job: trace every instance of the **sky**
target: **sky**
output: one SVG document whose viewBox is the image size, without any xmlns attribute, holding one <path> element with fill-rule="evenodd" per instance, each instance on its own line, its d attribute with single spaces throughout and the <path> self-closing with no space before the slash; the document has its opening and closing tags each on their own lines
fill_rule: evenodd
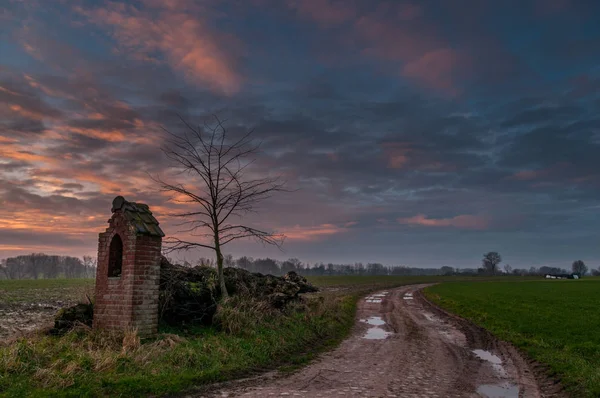
<svg viewBox="0 0 600 398">
<path fill-rule="evenodd" d="M 342 263 L 379 262 L 389 265 L 478 267 L 484 252 L 496 251 L 514 268 L 548 265 L 567 268 L 578 258 L 594 268 L 600 266 L 600 37 L 599 1 L 551 0 L 515 1 L 233 0 L 41 1 L 9 0 L 0 7 L 0 258 L 35 252 L 81 256 L 96 253 L 98 234 L 106 228 L 114 196 L 148 204 L 168 236 L 178 236 L 179 230 L 170 214 L 179 206 L 157 188 L 148 175 L 168 176 L 173 172 L 160 149 L 165 137 L 161 127 L 180 135 L 184 129 L 178 115 L 197 126 L 217 115 L 234 136 L 250 130 L 262 149 L 251 172 L 262 175 L 281 175 L 292 192 L 278 193 L 246 218 L 249 224 L 288 236 L 281 251 L 246 240 L 227 247 L 227 254 Z M 192 260 L 210 252 L 180 253 L 177 258 Z"/>
</svg>

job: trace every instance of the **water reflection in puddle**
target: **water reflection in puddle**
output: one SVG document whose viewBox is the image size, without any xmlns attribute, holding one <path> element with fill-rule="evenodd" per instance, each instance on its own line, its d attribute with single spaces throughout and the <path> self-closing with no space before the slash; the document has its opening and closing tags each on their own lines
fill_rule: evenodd
<svg viewBox="0 0 600 398">
<path fill-rule="evenodd" d="M 374 297 L 384 297 L 388 294 L 387 290 L 386 292 L 383 292 L 371 295 Z"/>
<path fill-rule="evenodd" d="M 365 299 L 367 303 L 381 303 L 383 299 L 389 292 L 385 291 L 383 292 L 377 293 L 366 297 Z"/>
<path fill-rule="evenodd" d="M 437 319 L 433 314 L 427 313 L 423 313 L 424 317 L 431 322 L 436 322 L 437 320 Z"/>
<path fill-rule="evenodd" d="M 366 334 L 362 337 L 365 339 L 385 339 L 390 335 L 393 333 L 389 332 L 388 332 L 378 327 L 374 327 L 368 329 Z"/>
<path fill-rule="evenodd" d="M 488 351 L 479 349 L 474 349 L 473 352 L 479 358 L 492 363 L 495 364 L 501 364 L 502 362 L 501 358 L 495 355 Z"/>
<path fill-rule="evenodd" d="M 381 303 L 383 299 L 371 297 L 367 297 L 366 300 L 367 303 Z"/>
<path fill-rule="evenodd" d="M 385 291 L 380 293 L 370 295 L 365 298 L 365 301 L 368 303 L 381 303 L 383 299 L 388 293 L 389 292 Z"/>
<path fill-rule="evenodd" d="M 477 349 L 472 351 L 477 357 L 490 363 L 492 367 L 500 377 L 507 377 L 507 373 L 502 365 L 502 360 L 499 356 L 495 355 L 488 351 L 479 349 Z"/>
<path fill-rule="evenodd" d="M 519 386 L 509 383 L 505 383 L 500 385 L 482 385 L 477 388 L 477 393 L 484 397 L 489 398 L 519 398 Z"/>
<path fill-rule="evenodd" d="M 372 316 L 374 317 L 369 317 L 371 318 L 360 320 L 363 322 L 367 323 L 371 325 L 377 326 L 384 325 L 385 323 L 381 317 L 380 317 Z"/>
</svg>

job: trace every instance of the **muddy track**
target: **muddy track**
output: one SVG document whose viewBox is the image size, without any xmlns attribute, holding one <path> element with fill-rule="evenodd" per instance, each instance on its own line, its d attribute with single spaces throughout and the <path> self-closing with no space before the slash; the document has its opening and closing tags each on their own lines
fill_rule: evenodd
<svg viewBox="0 0 600 398">
<path fill-rule="evenodd" d="M 266 397 L 275 396 L 334 397 L 508 397 L 531 398 L 560 397 L 560 392 L 550 383 L 538 383 L 529 363 L 523 359 L 515 349 L 494 339 L 488 332 L 442 310 L 429 303 L 419 291 L 426 285 L 412 285 L 378 293 L 361 300 L 358 306 L 356 323 L 351 336 L 333 351 L 323 355 L 316 361 L 289 376 L 281 377 L 274 373 L 246 381 L 227 383 L 217 388 L 191 395 L 213 397 Z"/>
</svg>

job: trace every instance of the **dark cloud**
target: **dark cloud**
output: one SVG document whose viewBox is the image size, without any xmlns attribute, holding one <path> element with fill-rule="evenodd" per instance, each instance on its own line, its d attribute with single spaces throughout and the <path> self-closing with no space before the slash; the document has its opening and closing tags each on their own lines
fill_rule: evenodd
<svg viewBox="0 0 600 398">
<path fill-rule="evenodd" d="M 535 108 L 524 110 L 517 114 L 512 118 L 503 123 L 501 126 L 506 128 L 519 127 L 528 127 L 529 125 L 550 124 L 559 124 L 576 120 L 580 117 L 585 115 L 586 112 L 581 107 L 572 105 L 568 105 L 564 106 L 542 106 Z"/>
<path fill-rule="evenodd" d="M 11 4 L 10 13 L 29 23 L 25 29 L 11 22 L 11 45 L 0 74 L 0 228 L 15 233 L 8 241 L 0 236 L 0 246 L 46 246 L 91 253 L 116 193 L 154 206 L 168 234 L 178 231 L 166 214 L 173 207 L 148 179 L 148 174 L 173 175 L 160 149 L 164 138 L 161 126 L 178 135 L 186 130 L 180 116 L 194 126 L 214 123 L 217 114 L 233 139 L 252 129 L 263 150 L 249 172 L 281 174 L 295 192 L 271 198 L 250 221 L 289 234 L 288 254 L 314 261 L 378 261 L 432 265 L 475 266 L 482 252 L 498 249 L 509 259 L 537 264 L 566 261 L 572 253 L 595 259 L 600 255 L 591 237 L 597 225 L 600 190 L 600 141 L 598 53 L 592 50 L 600 35 L 590 16 L 597 6 L 573 4 L 560 11 L 534 0 L 516 8 L 497 3 L 468 0 L 453 3 L 426 1 L 410 6 L 396 2 L 316 2 L 261 1 L 262 8 L 236 2 L 182 3 L 179 12 L 159 2 L 136 3 L 136 9 L 109 4 L 112 19 L 95 2 L 66 7 L 63 3 Z M 233 254 L 280 255 L 242 243 L 231 248 Z M 21 214 L 33 226 L 29 239 L 13 214 Z M 570 250 L 543 249 L 549 242 L 556 248 L 562 240 Z M 53 235 L 45 230 L 52 220 L 59 232 Z M 145 24 L 125 26 L 126 17 Z"/>
<path fill-rule="evenodd" d="M 62 235 L 59 235 L 51 231 L 44 233 L 39 233 L 26 230 L 16 230 L 0 230 L 0 240 L 3 245 L 12 245 L 19 246 L 23 244 L 23 242 L 34 242 L 34 247 L 42 248 L 63 247 L 71 248 L 72 250 L 76 250 L 87 243 L 85 240 L 75 237 L 70 237 Z"/>
</svg>

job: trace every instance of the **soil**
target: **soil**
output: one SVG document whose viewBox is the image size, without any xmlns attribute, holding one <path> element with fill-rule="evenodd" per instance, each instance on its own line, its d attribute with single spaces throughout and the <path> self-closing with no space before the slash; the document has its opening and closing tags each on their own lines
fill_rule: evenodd
<svg viewBox="0 0 600 398">
<path fill-rule="evenodd" d="M 0 304 L 0 341 L 6 341 L 10 338 L 15 338 L 53 324 L 53 320 L 58 310 L 67 305 L 60 302 L 58 303 L 34 303 L 26 304 L 22 303 Z"/>
<path fill-rule="evenodd" d="M 310 365 L 290 375 L 283 375 L 273 372 L 264 376 L 246 380 L 221 384 L 194 396 L 223 397 L 262 397 L 279 396 L 302 397 L 472 397 L 511 397 L 528 398 L 563 397 L 556 385 L 536 377 L 532 364 L 523 359 L 516 349 L 505 343 L 497 341 L 486 331 L 438 308 L 427 301 L 419 290 L 428 285 L 412 285 L 374 294 L 361 300 L 358 306 L 356 323 L 351 336 L 333 351 L 323 355 Z"/>
</svg>

